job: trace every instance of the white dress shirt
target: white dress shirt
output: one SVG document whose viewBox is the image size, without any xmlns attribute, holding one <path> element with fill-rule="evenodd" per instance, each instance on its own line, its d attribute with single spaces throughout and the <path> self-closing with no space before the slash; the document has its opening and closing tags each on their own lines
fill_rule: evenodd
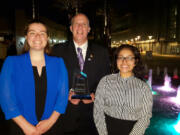
<svg viewBox="0 0 180 135">
<path fill-rule="evenodd" d="M 78 47 L 82 49 L 82 53 L 84 61 L 85 61 L 87 49 L 88 45 L 88 41 L 87 41 L 83 44 L 79 46 L 75 41 L 73 41 L 75 46 L 76 54 L 78 54 L 77 49 Z"/>
</svg>

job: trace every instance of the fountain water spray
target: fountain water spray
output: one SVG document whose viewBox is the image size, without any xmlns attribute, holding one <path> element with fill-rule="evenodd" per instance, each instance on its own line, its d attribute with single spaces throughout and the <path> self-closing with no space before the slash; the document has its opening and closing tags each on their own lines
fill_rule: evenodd
<svg viewBox="0 0 180 135">
<path fill-rule="evenodd" d="M 180 114 L 179 112 L 177 123 L 178 124 L 174 125 L 175 131 L 176 129 L 176 132 L 180 133 Z"/>
<path fill-rule="evenodd" d="M 170 100 L 178 105 L 180 105 L 180 86 L 179 84 L 177 91 L 177 93 L 176 97 L 170 98 L 172 99 Z"/>
<path fill-rule="evenodd" d="M 152 69 L 150 69 L 149 72 L 148 79 L 148 83 L 151 89 L 152 89 Z"/>
<path fill-rule="evenodd" d="M 180 103 L 180 87 L 179 85 L 177 92 L 177 96 L 176 97 L 179 101 Z"/>
<path fill-rule="evenodd" d="M 165 77 L 168 73 L 168 71 L 167 67 L 164 67 L 164 75 Z"/>
<path fill-rule="evenodd" d="M 157 89 L 162 91 L 171 92 L 176 90 L 172 88 L 171 85 L 171 79 L 166 73 L 164 80 L 164 86 L 158 87 Z"/>
<path fill-rule="evenodd" d="M 157 66 L 156 73 L 157 76 L 160 76 L 160 68 L 161 67 Z"/>
<path fill-rule="evenodd" d="M 153 95 L 157 95 L 157 92 L 153 91 L 152 86 L 152 69 L 149 70 L 148 81 L 147 82 L 151 90 Z"/>
</svg>

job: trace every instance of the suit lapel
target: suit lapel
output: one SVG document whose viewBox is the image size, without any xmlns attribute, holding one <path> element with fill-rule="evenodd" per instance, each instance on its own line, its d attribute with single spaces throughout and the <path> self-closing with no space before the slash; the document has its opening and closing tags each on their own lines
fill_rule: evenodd
<svg viewBox="0 0 180 135">
<path fill-rule="evenodd" d="M 73 40 L 69 45 L 69 50 L 68 48 L 69 52 L 67 56 L 69 60 L 70 59 L 69 61 L 72 62 L 68 64 L 73 65 L 74 65 L 73 68 L 74 66 L 79 69 L 80 69 L 79 64 L 79 63 L 76 52 L 74 42 L 73 44 Z"/>
<path fill-rule="evenodd" d="M 67 54 L 67 58 L 70 63 L 67 65 L 72 65 L 72 67 L 76 67 L 79 71 L 80 69 L 79 62 L 77 56 L 74 43 L 72 40 L 68 45 L 68 48 L 66 52 L 68 52 Z M 91 45 L 88 41 L 88 47 L 87 49 L 85 61 L 83 71 L 84 72 L 88 71 L 88 67 L 89 63 L 91 63 L 94 57 L 93 51 L 92 50 Z"/>
<path fill-rule="evenodd" d="M 85 72 L 87 72 L 89 67 L 89 63 L 91 63 L 93 59 L 94 55 L 91 47 L 91 45 L 88 41 L 88 46 L 86 54 L 86 57 L 83 70 Z"/>
</svg>

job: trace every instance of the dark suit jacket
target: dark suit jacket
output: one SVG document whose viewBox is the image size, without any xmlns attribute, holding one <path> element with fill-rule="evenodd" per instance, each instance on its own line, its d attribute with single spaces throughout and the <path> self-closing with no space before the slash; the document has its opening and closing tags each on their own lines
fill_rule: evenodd
<svg viewBox="0 0 180 135">
<path fill-rule="evenodd" d="M 74 105 L 69 102 L 65 115 L 61 115 L 63 125 L 62 129 L 65 133 L 70 132 L 74 134 L 78 132 L 79 132 L 78 135 L 97 135 L 97 131 L 93 120 L 93 103 L 89 104 L 84 104 L 80 101 L 79 105 Z M 107 74 L 110 73 L 110 64 L 109 59 L 108 52 L 104 47 L 93 44 L 88 42 L 88 46 L 86 54 L 85 64 L 84 65 L 83 72 L 87 74 L 88 79 L 89 91 L 91 92 L 95 92 L 98 84 L 101 78 Z M 69 88 L 72 88 L 73 76 L 73 74 L 80 70 L 79 64 L 73 41 L 70 41 L 65 43 L 56 45 L 53 48 L 53 52 L 52 50 L 53 55 L 63 58 L 66 66 L 68 70 L 69 82 Z"/>
<path fill-rule="evenodd" d="M 91 92 L 95 92 L 97 85 L 102 77 L 109 73 L 110 73 L 110 64 L 109 59 L 108 52 L 104 47 L 94 44 L 88 42 L 88 46 L 86 56 L 83 72 L 87 74 L 88 78 L 88 81 L 89 89 Z M 74 72 L 80 71 L 79 63 L 78 60 L 73 41 L 71 41 L 63 44 L 59 44 L 54 46 L 53 49 L 53 55 L 64 58 L 65 64 L 68 70 L 69 80 L 69 88 L 72 88 L 73 76 Z"/>
</svg>

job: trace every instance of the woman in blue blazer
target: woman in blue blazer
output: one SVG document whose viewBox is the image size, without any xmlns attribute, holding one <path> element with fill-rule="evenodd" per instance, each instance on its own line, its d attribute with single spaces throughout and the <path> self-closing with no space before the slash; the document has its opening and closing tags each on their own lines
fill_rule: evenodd
<svg viewBox="0 0 180 135">
<path fill-rule="evenodd" d="M 2 70 L 0 74 L 0 104 L 3 111 L 7 120 L 11 119 L 15 124 L 13 125 L 18 125 L 16 128 L 12 129 L 13 135 L 18 134 L 34 135 L 51 134 L 57 134 L 57 131 L 51 131 L 53 126 L 57 121 L 60 115 L 61 114 L 65 113 L 66 108 L 68 99 L 68 77 L 66 68 L 63 60 L 60 58 L 49 56 L 47 55 L 50 51 L 49 47 L 47 27 L 41 22 L 34 21 L 30 23 L 27 27 L 25 32 L 26 34 L 25 38 L 26 38 L 25 44 L 23 49 L 25 53 L 21 55 L 17 56 L 8 56 L 3 65 Z"/>
</svg>

